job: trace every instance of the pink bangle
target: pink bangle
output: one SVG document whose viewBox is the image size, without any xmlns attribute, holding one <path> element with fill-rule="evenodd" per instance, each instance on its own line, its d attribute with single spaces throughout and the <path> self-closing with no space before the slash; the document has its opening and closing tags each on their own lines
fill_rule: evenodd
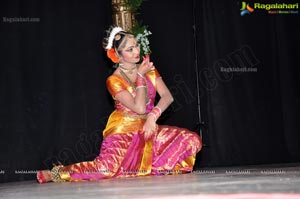
<svg viewBox="0 0 300 199">
<path fill-rule="evenodd" d="M 155 107 L 154 108 L 158 109 L 159 113 L 160 116 L 162 113 L 162 111 L 160 107 L 157 106 Z"/>
<path fill-rule="evenodd" d="M 150 115 L 152 115 L 155 119 L 155 121 L 159 118 L 162 112 L 160 108 L 157 106 L 153 108 L 149 114 Z"/>
<path fill-rule="evenodd" d="M 137 87 L 142 86 L 146 86 L 146 83 L 145 78 L 144 78 L 139 75 L 137 75 L 136 82 Z"/>
</svg>

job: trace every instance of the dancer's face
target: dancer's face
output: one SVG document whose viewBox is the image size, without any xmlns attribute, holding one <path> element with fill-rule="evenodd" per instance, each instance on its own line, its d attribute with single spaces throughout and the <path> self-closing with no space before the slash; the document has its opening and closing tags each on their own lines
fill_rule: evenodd
<svg viewBox="0 0 300 199">
<path fill-rule="evenodd" d="M 133 64 L 137 63 L 140 59 L 140 48 L 138 44 L 136 39 L 132 37 L 131 38 L 127 38 L 127 40 L 124 47 L 121 51 L 121 57 L 120 62 L 126 65 L 127 64 Z"/>
</svg>

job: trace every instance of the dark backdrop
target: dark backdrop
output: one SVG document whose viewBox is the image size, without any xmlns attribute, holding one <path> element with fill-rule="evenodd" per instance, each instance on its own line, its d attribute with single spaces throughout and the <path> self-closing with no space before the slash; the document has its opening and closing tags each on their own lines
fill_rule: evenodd
<svg viewBox="0 0 300 199">
<path fill-rule="evenodd" d="M 170 0 L 150 0 L 144 2 L 138 16 L 149 27 L 153 34 L 150 39 L 152 51 L 151 57 L 176 100 L 160 119 L 158 123 L 180 126 L 195 130 L 199 121 L 204 123 L 202 130 L 203 140 L 206 145 L 197 157 L 195 169 L 210 166 L 236 165 L 299 162 L 300 154 L 299 116 L 299 70 L 297 60 L 297 48 L 299 44 L 299 15 L 270 15 L 257 10 L 250 15 L 240 16 L 241 1 L 184 1 L 175 3 Z M 112 22 L 110 0 L 72 1 L 19 1 L 13 0 L 0 2 L 1 23 L 0 72 L 0 182 L 34 179 L 36 170 L 49 168 L 58 161 L 64 164 L 69 164 L 80 161 L 91 160 L 98 154 L 102 139 L 101 133 L 105 126 L 107 118 L 113 109 L 112 101 L 105 87 L 105 80 L 112 71 L 110 62 L 105 56 L 101 43 L 105 31 Z M 40 22 L 6 22 L 4 17 L 38 18 Z M 255 71 L 227 72 L 231 69 L 240 69 L 245 67 Z M 199 104 L 201 111 L 201 121 L 198 117 Z M 200 103 L 197 98 L 199 93 Z"/>
</svg>

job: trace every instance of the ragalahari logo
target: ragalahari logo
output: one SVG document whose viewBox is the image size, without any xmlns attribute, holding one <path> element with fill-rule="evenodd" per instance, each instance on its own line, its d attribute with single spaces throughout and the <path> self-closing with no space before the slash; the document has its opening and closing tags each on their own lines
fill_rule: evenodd
<svg viewBox="0 0 300 199">
<path fill-rule="evenodd" d="M 243 1 L 242 4 L 242 6 L 240 10 L 241 10 L 240 15 L 243 16 L 246 14 L 249 14 L 253 12 L 255 10 L 253 8 L 248 5 L 250 4 L 247 4 L 247 3 Z"/>
</svg>

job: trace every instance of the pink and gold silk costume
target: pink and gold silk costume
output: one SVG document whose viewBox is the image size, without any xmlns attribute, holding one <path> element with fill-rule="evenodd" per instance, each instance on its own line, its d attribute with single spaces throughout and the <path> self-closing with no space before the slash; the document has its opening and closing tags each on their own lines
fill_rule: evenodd
<svg viewBox="0 0 300 199">
<path fill-rule="evenodd" d="M 78 163 L 62 167 L 60 171 L 61 178 L 68 181 L 97 180 L 105 178 L 127 177 L 134 176 L 156 175 L 182 173 L 192 171 L 195 161 L 196 153 L 200 151 L 202 144 L 201 138 L 195 133 L 186 129 L 172 126 L 167 126 L 159 125 L 156 134 L 149 140 L 145 142 L 144 137 L 143 126 L 146 120 L 147 114 L 151 111 L 154 106 L 154 101 L 156 93 L 156 80 L 161 77 L 157 70 L 153 69 L 145 75 L 147 82 L 149 102 L 147 103 L 146 114 L 140 115 L 132 111 L 116 100 L 115 96 L 120 92 L 126 90 L 135 96 L 135 91 L 125 79 L 120 76 L 112 75 L 107 79 L 107 87 L 115 102 L 115 106 L 116 110 L 109 117 L 106 127 L 103 132 L 104 139 L 101 147 L 100 154 L 92 161 Z"/>
</svg>

